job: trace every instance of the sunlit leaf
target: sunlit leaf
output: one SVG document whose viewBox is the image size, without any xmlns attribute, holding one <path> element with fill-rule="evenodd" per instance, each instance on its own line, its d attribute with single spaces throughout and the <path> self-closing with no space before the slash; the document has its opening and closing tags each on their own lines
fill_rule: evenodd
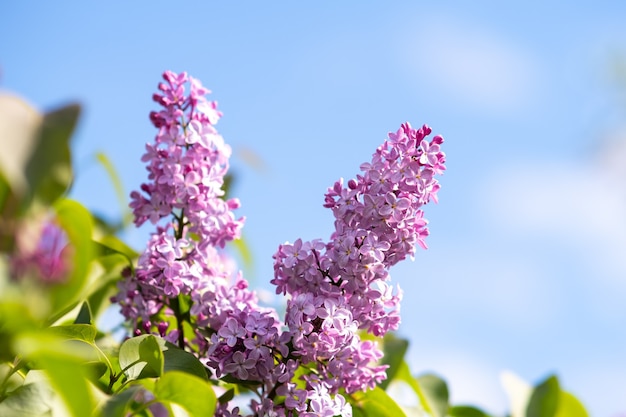
<svg viewBox="0 0 626 417">
<path fill-rule="evenodd" d="M 87 282 L 89 268 L 94 255 L 92 240 L 92 220 L 89 211 L 78 202 L 64 199 L 58 202 L 55 206 L 58 222 L 67 234 L 71 247 L 71 274 L 63 284 L 52 287 L 52 298 L 54 311 L 61 311 L 76 305 Z"/>
<path fill-rule="evenodd" d="M 177 371 L 171 371 L 166 373 L 156 382 L 154 394 L 157 399 L 162 402 L 170 402 L 178 405 L 188 412 L 190 416 L 212 416 L 215 411 L 217 400 L 215 393 L 210 385 L 204 380 L 190 374 Z"/>
<path fill-rule="evenodd" d="M 23 195 L 27 192 L 28 188 L 25 172 L 27 163 L 38 145 L 40 128 L 43 122 L 43 116 L 31 105 L 19 97 L 7 94 L 0 94 L 0 169 L 6 182 L 14 192 Z"/>
<path fill-rule="evenodd" d="M 3 93 L 0 96 L 0 251 L 11 251 L 14 243 L 14 219 L 18 217 L 23 207 L 23 202 L 28 193 L 29 189 L 25 173 L 27 162 L 37 146 L 40 128 L 44 117 L 28 103 L 19 97 Z"/>
<path fill-rule="evenodd" d="M 127 195 L 125 191 L 120 177 L 112 162 L 105 153 L 99 151 L 96 155 L 96 159 L 103 167 L 107 173 L 112 184 L 117 198 L 122 216 L 122 227 L 129 225 L 132 220 L 132 214 L 130 211 L 128 206 Z"/>
<path fill-rule="evenodd" d="M 39 417 L 52 416 L 52 412 L 50 406 L 54 394 L 52 389 L 46 384 L 41 382 L 24 385 L 16 389 L 6 398 L 0 402 L 0 416 L 5 417 Z"/>
<path fill-rule="evenodd" d="M 90 324 L 72 324 L 70 325 L 54 326 L 47 329 L 46 332 L 60 337 L 64 339 L 73 340 L 80 340 L 93 345 L 97 331 L 96 327 Z"/>
<path fill-rule="evenodd" d="M 406 417 L 405 413 L 400 407 L 384 390 L 377 386 L 375 389 L 364 392 L 355 393 L 349 397 L 349 399 L 353 409 L 353 416 L 357 417 L 361 416 L 366 417 L 385 417 L 389 416 Z"/>
<path fill-rule="evenodd" d="M 10 186 L 8 182 L 4 177 L 4 176 L 0 170 L 0 213 L 2 213 L 4 207 L 11 195 L 11 190 Z"/>
<path fill-rule="evenodd" d="M 417 377 L 413 377 L 410 372 L 408 365 L 403 361 L 398 367 L 396 375 L 396 379 L 407 383 L 413 390 L 417 396 L 423 410 L 433 417 L 443 417 L 447 415 L 449 404 L 449 395 L 447 385 L 443 379 L 433 374 L 425 374 Z"/>
<path fill-rule="evenodd" d="M 77 104 L 72 104 L 45 114 L 40 130 L 37 144 L 27 163 L 25 172 L 32 197 L 44 204 L 51 204 L 68 190 L 73 178 L 72 173 L 70 147 L 70 140 L 79 116 L 80 108 Z"/>
<path fill-rule="evenodd" d="M 8 393 L 12 391 L 21 386 L 24 382 L 24 377 L 18 372 L 16 372 L 15 366 L 11 364 L 7 363 L 0 363 L 0 397 L 3 392 Z"/>
<path fill-rule="evenodd" d="M 31 364 L 36 364 L 37 368 L 42 369 L 46 375 L 54 392 L 58 394 L 72 416 L 77 417 L 89 416 L 94 408 L 95 403 L 88 377 L 88 370 L 85 365 L 86 361 L 98 360 L 98 356 L 93 347 L 82 341 L 77 340 L 71 341 L 64 340 L 50 332 L 40 334 L 32 333 L 20 335 L 16 338 L 16 350 L 22 352 Z M 29 377 L 33 371 L 29 371 Z"/>
<path fill-rule="evenodd" d="M 31 308 L 18 301 L 4 299 L 0 301 L 0 362 L 11 362 L 18 353 L 14 348 L 14 337 L 19 333 L 39 329 L 37 321 L 32 315 Z"/>
<path fill-rule="evenodd" d="M 573 395 L 565 391 L 561 391 L 559 397 L 559 402 L 558 409 L 554 417 L 587 417 L 589 416 L 585 408 L 581 402 Z"/>
<path fill-rule="evenodd" d="M 119 363 L 127 377 L 131 380 L 143 378 L 159 377 L 163 374 L 164 368 L 164 359 L 160 344 L 154 335 L 141 335 L 127 340 L 120 346 L 119 357 Z"/>
<path fill-rule="evenodd" d="M 253 264 L 253 259 L 252 254 L 246 241 L 243 236 L 231 242 L 235 247 L 242 260 L 244 267 L 248 268 L 252 268 Z"/>
<path fill-rule="evenodd" d="M 52 385 L 64 400 L 67 407 L 74 417 L 78 417 L 89 416 L 95 406 L 88 380 L 87 369 L 81 364 L 64 357 L 50 357 L 45 359 L 45 369 Z"/>
<path fill-rule="evenodd" d="M 104 256 L 114 254 L 119 254 L 126 257 L 131 264 L 134 259 L 138 257 L 138 253 L 117 237 L 112 235 L 102 235 L 94 237 L 94 241 L 96 242 L 96 253 L 100 256 Z"/>
<path fill-rule="evenodd" d="M 46 364 L 47 358 L 61 358 L 75 364 L 83 364 L 90 361 L 100 361 L 100 356 L 99 352 L 92 342 L 82 340 L 82 338 L 89 339 L 91 335 L 82 335 L 74 333 L 66 334 L 64 329 L 58 332 L 53 329 L 47 329 L 43 331 L 29 331 L 20 333 L 15 336 L 12 344 L 15 351 L 20 353 L 21 357 L 28 362 L 31 369 L 46 369 Z"/>
<path fill-rule="evenodd" d="M 535 387 L 530 397 L 526 411 L 526 417 L 554 417 L 558 408 L 560 392 L 559 382 L 556 376 L 552 375 L 547 378 Z"/>
<path fill-rule="evenodd" d="M 407 364 L 403 361 L 398 367 L 395 380 L 402 381 L 408 385 L 412 389 L 419 399 L 420 405 L 429 415 L 435 416 L 435 411 L 432 404 L 430 404 L 428 399 L 420 386 L 418 380 L 411 375 L 410 370 Z"/>
<path fill-rule="evenodd" d="M 0 252 L 11 252 L 14 248 L 14 218 L 20 205 L 19 199 L 12 190 L 8 182 L 0 171 L 0 217 L 1 221 L 0 226 Z"/>
<path fill-rule="evenodd" d="M 89 284 L 86 291 L 87 295 L 87 300 L 90 306 L 92 313 L 92 319 L 95 323 L 101 315 L 106 311 L 111 304 L 110 297 L 118 292 L 117 283 L 121 279 L 125 269 L 128 268 L 128 259 L 120 254 L 116 253 L 110 255 L 97 257 L 92 263 L 90 271 Z"/>
<path fill-rule="evenodd" d="M 434 417 L 443 417 L 447 415 L 449 404 L 448 405 L 449 398 L 449 394 L 446 382 L 441 378 L 433 374 L 425 374 L 417 377 L 417 381 L 428 404 L 428 408 L 431 410 Z"/>
<path fill-rule="evenodd" d="M 387 374 L 387 379 L 380 384 L 381 389 L 386 389 L 391 381 L 394 379 L 400 366 L 403 362 L 409 344 L 408 340 L 402 339 L 397 337 L 391 333 L 388 333 L 383 339 L 383 349 L 384 355 L 380 363 L 390 365 L 386 372 Z"/>
<path fill-rule="evenodd" d="M 449 408 L 448 413 L 449 417 L 490 417 L 490 415 L 479 409 L 475 407 L 471 406 L 454 406 Z"/>
</svg>

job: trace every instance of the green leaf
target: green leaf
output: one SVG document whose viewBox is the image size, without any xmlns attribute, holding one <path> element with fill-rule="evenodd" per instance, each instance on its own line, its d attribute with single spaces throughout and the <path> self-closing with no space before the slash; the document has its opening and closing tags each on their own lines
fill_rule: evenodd
<svg viewBox="0 0 626 417">
<path fill-rule="evenodd" d="M 69 141 L 79 113 L 79 107 L 75 105 L 68 106 L 43 116 L 29 104 L 20 98 L 5 94 L 0 94 L 0 216 L 5 224 L 0 230 L 0 250 L 10 250 L 13 244 L 12 237 L 14 225 L 11 221 L 27 211 L 35 200 L 41 206 L 48 206 L 67 191 L 72 181 L 72 173 Z"/>
<path fill-rule="evenodd" d="M 357 417 L 361 416 L 366 417 L 385 417 L 389 416 L 406 417 L 405 412 L 398 405 L 384 390 L 379 387 L 375 387 L 374 389 L 366 392 L 359 392 L 350 396 L 349 399 L 353 407 L 353 416 Z"/>
<path fill-rule="evenodd" d="M 15 366 L 7 363 L 0 363 L 0 402 L 4 394 L 12 391 L 24 384 L 24 378 L 20 372 L 16 372 Z"/>
<path fill-rule="evenodd" d="M 90 324 L 72 324 L 70 325 L 52 326 L 46 330 L 49 334 L 55 335 L 67 340 L 78 340 L 86 342 L 93 345 L 95 341 L 97 330 L 95 326 Z"/>
<path fill-rule="evenodd" d="M 99 361 L 91 361 L 84 364 L 86 368 L 88 378 L 93 381 L 99 380 L 109 369 L 106 363 Z"/>
<path fill-rule="evenodd" d="M 119 254 L 127 258 L 130 264 L 132 265 L 134 259 L 138 257 L 138 253 L 118 238 L 112 235 L 101 235 L 94 238 L 96 243 L 97 253 L 98 256 L 104 256 L 114 254 Z"/>
<path fill-rule="evenodd" d="M 11 190 L 10 186 L 8 182 L 5 178 L 1 171 L 0 172 L 0 213 L 2 213 L 4 207 L 11 195 Z"/>
<path fill-rule="evenodd" d="M 161 376 L 164 371 L 164 357 L 159 342 L 154 335 L 141 335 L 127 340 L 120 346 L 119 357 L 119 364 L 129 380 L 157 377 Z"/>
<path fill-rule="evenodd" d="M 101 164 L 107 173 L 112 184 L 120 207 L 120 213 L 122 213 L 122 227 L 128 226 L 132 220 L 132 213 L 129 209 L 128 205 L 127 196 L 118 173 L 110 159 L 102 151 L 95 154 L 97 161 Z"/>
<path fill-rule="evenodd" d="M 28 103 L 19 97 L 4 93 L 0 97 L 0 218 L 2 222 L 0 229 L 0 250 L 10 252 L 14 246 L 15 220 L 21 213 L 24 201 L 29 191 L 28 183 L 25 174 L 25 167 L 31 155 L 37 147 L 38 133 L 43 121 L 43 116 Z"/>
<path fill-rule="evenodd" d="M 85 301 L 85 302 L 82 303 L 80 310 L 74 322 L 74 324 L 82 324 L 91 325 L 92 323 L 92 316 L 90 307 L 89 303 Z"/>
<path fill-rule="evenodd" d="M 71 355 L 66 352 L 59 352 L 55 350 L 44 350 L 37 353 L 35 358 L 45 371 L 51 385 L 55 391 L 63 400 L 71 416 L 78 417 L 90 416 L 95 406 L 95 402 L 91 393 L 91 388 L 88 381 L 87 369 L 84 365 L 82 358 L 78 358 Z"/>
<path fill-rule="evenodd" d="M 46 375 L 51 387 L 58 396 L 58 401 L 62 401 L 69 412 L 68 416 L 81 417 L 90 415 L 96 404 L 92 392 L 92 386 L 88 379 L 92 377 L 93 367 L 88 366 L 90 362 L 99 362 L 99 354 L 95 348 L 81 340 L 65 340 L 51 330 L 46 332 L 21 334 L 15 340 L 15 350 L 23 354 L 33 369 L 41 369 Z M 28 374 L 26 381 L 35 371 L 31 370 Z"/>
<path fill-rule="evenodd" d="M 389 332 L 383 339 L 383 350 L 384 354 L 381 363 L 389 365 L 387 372 L 387 379 L 380 384 L 380 387 L 385 390 L 395 377 L 401 364 L 402 364 L 409 344 L 408 340 L 398 338 Z"/>
<path fill-rule="evenodd" d="M 219 403 L 223 404 L 227 403 L 233 399 L 235 395 L 235 390 L 234 388 L 230 388 L 221 395 L 218 399 Z"/>
<path fill-rule="evenodd" d="M 27 163 L 25 172 L 32 197 L 44 205 L 51 204 L 67 191 L 72 181 L 72 173 L 70 147 L 70 139 L 78 119 L 80 108 L 77 104 L 73 104 L 48 113 L 44 117 L 39 134 L 37 145 Z"/>
<path fill-rule="evenodd" d="M 3 224 L 0 228 L 0 252 L 11 252 L 14 248 L 14 234 L 15 224 L 12 220 L 17 213 L 20 204 L 19 199 L 11 189 L 10 185 L 1 172 L 0 173 L 0 216 Z"/>
<path fill-rule="evenodd" d="M 240 256 L 243 264 L 245 268 L 251 269 L 253 266 L 253 260 L 252 253 L 243 235 L 240 238 L 233 241 L 232 242 Z"/>
<path fill-rule="evenodd" d="M 7 398 L 0 402 L 0 416 L 7 417 L 35 417 L 52 416 L 52 412 L 50 406 L 54 394 L 51 388 L 43 382 L 37 382 L 24 385 L 14 390 Z"/>
<path fill-rule="evenodd" d="M 490 417 L 490 415 L 479 409 L 475 407 L 471 406 L 454 406 L 449 408 L 448 413 L 449 417 Z"/>
<path fill-rule="evenodd" d="M 535 387 L 531 395 L 526 411 L 526 417 L 555 417 L 558 407 L 560 392 L 560 388 L 558 380 L 556 376 L 552 375 L 547 378 Z"/>
<path fill-rule="evenodd" d="M 92 240 L 92 220 L 89 211 L 76 201 L 64 199 L 59 201 L 55 206 L 58 222 L 65 231 L 70 242 L 72 255 L 71 259 L 72 271 L 64 284 L 55 286 L 51 289 L 54 312 L 63 312 L 77 303 L 86 286 L 90 264 L 94 255 Z"/>
<path fill-rule="evenodd" d="M 154 394 L 157 400 L 166 403 L 173 403 L 178 405 L 188 412 L 190 416 L 212 416 L 215 411 L 217 401 L 215 393 L 212 388 L 205 380 L 189 374 L 177 371 L 171 371 L 166 373 L 156 382 Z"/>
<path fill-rule="evenodd" d="M 396 380 L 402 381 L 409 385 L 413 391 L 414 391 L 418 398 L 421 406 L 426 412 L 432 416 L 435 416 L 434 406 L 430 404 L 428 399 L 419 384 L 416 378 L 411 375 L 410 370 L 407 364 L 403 361 L 399 366 L 396 375 Z"/>
<path fill-rule="evenodd" d="M 557 417 L 587 417 L 589 416 L 585 408 L 581 402 L 573 395 L 565 391 L 561 391 L 559 397 L 559 403 L 557 413 L 554 415 Z"/>
<path fill-rule="evenodd" d="M 25 174 L 25 168 L 32 154 L 38 146 L 39 134 L 44 117 L 28 103 L 19 97 L 7 94 L 0 94 L 0 170 L 8 188 L 19 195 L 24 195 L 28 190 L 28 184 Z"/>
<path fill-rule="evenodd" d="M 442 417 L 447 416 L 449 404 L 449 394 L 446 382 L 441 378 L 433 374 L 425 374 L 417 377 L 417 381 L 430 410 L 431 410 L 433 417 Z"/>
<path fill-rule="evenodd" d="M 181 349 L 175 345 L 168 342 L 166 342 L 163 349 L 164 363 L 164 372 L 175 371 L 179 371 L 196 376 L 204 380 L 208 380 L 207 370 L 203 364 L 199 361 L 197 357 L 190 353 Z"/>
<path fill-rule="evenodd" d="M 116 284 L 121 279 L 123 272 L 128 266 L 128 260 L 123 255 L 117 254 L 99 257 L 93 260 L 90 266 L 88 281 L 88 285 L 83 293 L 90 308 L 92 318 L 92 322 L 97 323 L 100 317 L 111 305 L 110 297 L 118 292 Z"/>
<path fill-rule="evenodd" d="M 87 301 L 91 309 L 93 322 L 97 322 L 101 314 L 104 313 L 111 304 L 110 298 L 119 291 L 116 284 L 121 280 L 126 270 L 130 265 L 130 260 L 124 255 L 116 252 L 105 256 L 103 255 L 98 256 L 91 264 L 90 275 L 88 279 L 90 283 L 86 289 Z"/>
<path fill-rule="evenodd" d="M 40 324 L 33 316 L 30 307 L 17 298 L 11 299 L 4 299 L 0 300 L 0 361 L 7 362 L 13 361 L 16 355 L 23 355 L 23 352 L 14 349 L 14 341 L 15 336 L 29 331 L 38 332 L 40 328 Z M 8 294 L 2 293 L 0 295 L 4 296 Z"/>
<path fill-rule="evenodd" d="M 56 357 L 66 358 L 78 364 L 101 359 L 98 350 L 90 339 L 92 339 L 92 332 L 88 325 L 69 325 L 72 326 L 85 326 L 86 330 L 83 334 L 79 331 L 64 329 L 65 326 L 58 326 L 43 330 L 32 330 L 23 332 L 15 335 L 12 345 L 13 350 L 20 353 L 20 356 L 34 362 L 30 366 L 40 368 L 45 368 L 45 357 L 58 358 Z M 40 362 L 40 357 L 44 359 Z"/>
<path fill-rule="evenodd" d="M 232 173 L 228 173 L 224 176 L 223 180 L 223 184 L 222 188 L 224 191 L 224 199 L 226 199 L 230 198 L 230 194 L 234 180 L 234 177 Z"/>
<path fill-rule="evenodd" d="M 127 410 L 129 409 L 134 397 L 138 394 L 141 389 L 141 386 L 131 386 L 123 391 L 111 397 L 104 406 L 102 412 L 104 417 L 127 417 L 128 415 Z"/>
</svg>

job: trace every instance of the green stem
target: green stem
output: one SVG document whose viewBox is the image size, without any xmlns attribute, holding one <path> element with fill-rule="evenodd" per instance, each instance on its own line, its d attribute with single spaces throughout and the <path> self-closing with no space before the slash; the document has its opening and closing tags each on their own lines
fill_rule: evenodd
<svg viewBox="0 0 626 417">
<path fill-rule="evenodd" d="M 0 403 L 6 398 L 6 393 L 8 386 L 9 380 L 13 374 L 20 370 L 24 364 L 19 356 L 16 356 L 12 363 L 8 364 L 10 368 L 0 386 Z"/>
<path fill-rule="evenodd" d="M 114 374 L 112 370 L 111 371 L 111 376 L 110 380 L 109 389 L 112 393 L 112 388 L 114 384 L 124 373 L 126 371 L 132 367 L 133 366 L 143 361 L 141 359 L 137 359 L 137 360 L 129 364 L 121 370 L 119 374 Z M 119 389 L 118 392 L 122 390 L 123 389 L 125 385 L 133 381 L 132 379 L 129 379 L 122 384 Z"/>
<path fill-rule="evenodd" d="M 176 219 L 178 224 L 176 229 L 175 232 L 175 236 L 176 240 L 178 240 L 182 239 L 185 225 L 184 218 L 185 217 L 184 212 L 184 207 L 181 211 L 180 216 L 173 215 Z"/>
<path fill-rule="evenodd" d="M 113 386 L 118 380 L 121 374 L 115 374 L 113 370 L 111 369 L 108 371 L 110 372 L 110 376 L 108 388 L 107 387 L 108 394 L 112 394 L 113 392 Z"/>
<path fill-rule="evenodd" d="M 0 401 L 3 401 L 6 397 L 6 393 L 8 382 L 11 376 L 17 372 L 21 367 L 21 359 L 18 357 L 16 357 L 13 362 L 13 363 L 8 365 L 10 369 L 4 379 L 0 385 Z"/>
<path fill-rule="evenodd" d="M 178 338 L 178 345 L 181 349 L 185 349 L 184 333 L 183 324 L 184 319 L 182 314 L 180 310 L 180 303 L 178 298 L 172 298 L 170 302 L 170 307 L 174 313 L 177 323 L 178 333 L 179 331 Z"/>
<path fill-rule="evenodd" d="M 180 303 L 178 298 L 171 298 L 169 305 L 173 312 L 177 321 L 178 337 L 178 345 L 183 351 L 185 347 L 184 334 L 183 324 L 184 318 L 182 313 L 180 310 Z M 185 221 L 185 212 L 184 208 L 180 211 L 180 215 L 178 215 L 172 210 L 172 214 L 177 224 L 175 227 L 175 231 L 174 236 L 176 240 L 182 239 L 184 234 L 184 228 L 187 224 Z"/>
</svg>

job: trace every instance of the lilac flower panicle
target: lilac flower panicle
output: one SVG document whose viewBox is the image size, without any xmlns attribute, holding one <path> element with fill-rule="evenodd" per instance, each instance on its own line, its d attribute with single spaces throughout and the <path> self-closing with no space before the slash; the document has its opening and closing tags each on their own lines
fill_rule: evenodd
<svg viewBox="0 0 626 417">
<path fill-rule="evenodd" d="M 389 268 L 398 262 L 414 255 L 416 244 L 426 248 L 425 238 L 428 234 L 427 223 L 423 216 L 422 206 L 435 199 L 440 186 L 434 175 L 445 171 L 445 155 L 440 148 L 444 138 L 436 136 L 429 141 L 425 138 L 432 132 L 428 125 L 416 130 L 406 122 L 375 151 L 371 161 L 361 165 L 361 174 L 345 183 L 341 178 L 326 192 L 324 206 L 331 209 L 335 217 L 335 231 L 328 242 L 304 242 L 300 239 L 280 245 L 274 257 L 274 282 L 277 293 L 288 294 L 292 299 L 287 305 L 286 323 L 294 336 L 292 342 L 298 356 L 317 364 L 317 373 L 324 382 L 324 388 L 335 395 L 342 389 L 349 393 L 370 389 L 386 378 L 385 366 L 377 365 L 383 354 L 374 343 L 361 341 L 356 330 L 363 329 L 379 337 L 398 328 L 400 322 L 399 305 L 403 292 L 398 288 L 394 291 L 390 283 Z M 311 402 L 322 416 L 325 402 L 317 399 Z"/>
<path fill-rule="evenodd" d="M 248 404 L 254 416 L 352 416 L 352 409 L 346 397 L 356 392 L 371 389 L 386 378 L 386 366 L 378 364 L 383 355 L 375 342 L 359 339 L 359 329 L 380 336 L 399 327 L 401 290 L 390 283 L 389 267 L 414 254 L 416 245 L 426 248 L 427 223 L 421 207 L 436 199 L 439 184 L 435 177 L 445 171 L 445 155 L 441 150 L 442 136 L 426 139 L 432 130 L 426 126 L 416 130 L 406 122 L 379 147 L 368 162 L 361 165 L 361 173 L 346 183 L 341 178 L 327 191 L 323 205 L 334 212 L 335 230 L 326 243 L 320 239 L 281 244 L 274 256 L 274 283 L 277 294 L 287 295 L 285 319 L 281 320 L 273 309 L 262 307 L 223 249 L 227 242 L 239 238 L 244 219 L 234 217 L 240 201 L 224 198 L 224 177 L 228 171 L 231 150 L 214 127 L 223 114 L 205 96 L 210 93 L 196 78 L 167 71 L 153 99 L 161 108 L 149 115 L 158 132 L 153 143 L 147 144 L 142 160 L 147 164 L 148 181 L 130 196 L 136 226 L 151 222 L 156 228 L 138 262 L 137 269 L 119 284 L 119 293 L 114 297 L 136 334 L 154 333 L 198 356 L 216 379 L 243 381 L 259 395 Z M 240 408 L 224 402 L 216 411 L 217 416 L 242 416 Z M 181 314 L 181 299 L 190 306 L 187 315 Z"/>
<path fill-rule="evenodd" d="M 35 227 L 25 227 L 16 236 L 16 248 L 10 259 L 9 266 L 11 276 L 17 279 L 27 276 L 31 276 L 41 283 L 48 284 L 60 284 L 66 281 L 69 277 L 71 270 L 70 256 L 72 248 L 65 230 L 53 219 L 46 219 Z"/>
</svg>

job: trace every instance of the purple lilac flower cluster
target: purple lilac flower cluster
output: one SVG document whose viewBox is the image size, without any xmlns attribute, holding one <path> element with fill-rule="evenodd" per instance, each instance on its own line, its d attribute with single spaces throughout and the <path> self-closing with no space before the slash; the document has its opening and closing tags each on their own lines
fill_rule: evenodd
<svg viewBox="0 0 626 417">
<path fill-rule="evenodd" d="M 316 364 L 316 375 L 332 394 L 344 389 L 347 394 L 372 388 L 386 377 L 385 366 L 376 366 L 383 353 L 370 341 L 360 339 L 356 330 L 363 329 L 379 337 L 397 328 L 400 322 L 399 305 L 402 293 L 399 288 L 395 293 L 389 282 L 389 267 L 414 254 L 416 243 L 425 248 L 424 238 L 429 234 L 421 207 L 435 198 L 440 186 L 434 176 L 445 171 L 445 154 L 439 149 L 444 138 L 436 136 L 429 141 L 424 138 L 432 132 L 428 126 L 414 130 L 407 122 L 375 151 L 371 162 L 361 165 L 362 175 L 350 180 L 345 188 L 341 179 L 326 194 L 325 207 L 332 208 L 335 218 L 335 231 L 327 244 L 317 240 L 306 242 L 299 240 L 281 245 L 275 255 L 275 277 L 271 282 L 277 286 L 277 293 L 289 294 L 286 323 L 290 330 L 294 349 L 303 361 Z"/>
<path fill-rule="evenodd" d="M 71 263 L 69 259 L 72 249 L 66 231 L 52 219 L 45 219 L 42 224 L 38 224 L 33 228 L 26 225 L 16 237 L 16 249 L 10 260 L 10 272 L 12 277 L 20 279 L 26 276 L 31 276 L 41 283 L 56 284 L 64 282 L 69 276 Z"/>
<path fill-rule="evenodd" d="M 276 292 L 288 295 L 284 324 L 274 310 L 260 307 L 255 295 L 220 250 L 226 242 L 238 238 L 244 219 L 236 220 L 232 211 L 240 205 L 237 200 L 224 200 L 222 188 L 231 151 L 213 127 L 221 115 L 215 103 L 203 98 L 209 92 L 188 75 L 166 72 L 154 98 L 164 109 L 151 114 L 152 123 L 159 129 L 155 145 L 148 145 L 143 160 L 147 162 L 150 182 L 131 194 L 135 222 L 138 226 L 149 220 L 154 224 L 167 217 L 167 225 L 158 225 L 138 263 L 137 271 L 122 282 L 115 298 L 137 333 L 156 333 L 196 354 L 218 378 L 244 383 L 259 395 L 249 403 L 253 416 L 351 416 L 352 410 L 344 395 L 370 389 L 385 378 L 385 367 L 377 364 L 382 355 L 375 342 L 359 339 L 359 328 L 379 336 L 398 327 L 401 292 L 390 285 L 389 267 L 414 253 L 416 244 L 426 247 L 424 240 L 428 233 L 421 206 L 436 198 L 439 185 L 434 176 L 445 169 L 445 155 L 439 150 L 443 140 L 439 135 L 427 142 L 430 128 L 415 129 L 406 123 L 377 150 L 371 162 L 360 166 L 363 173 L 345 187 L 340 179 L 326 194 L 325 206 L 334 210 L 336 228 L 328 244 L 319 240 L 281 244 L 274 258 Z M 240 408 L 225 403 L 218 405 L 218 416 L 241 416 Z M 182 303 L 190 307 L 183 315 Z M 193 331 L 185 331 L 184 320 Z"/>
<path fill-rule="evenodd" d="M 158 227 L 151 237 L 147 248 L 140 258 L 134 275 L 120 283 L 120 291 L 114 300 L 121 304 L 123 315 L 133 324 L 136 334 L 155 332 L 182 346 L 192 347 L 192 342 L 185 339 L 180 306 L 181 296 L 194 300 L 201 298 L 203 293 L 216 289 L 216 283 L 227 283 L 231 272 L 218 249 L 224 247 L 225 243 L 239 237 L 244 218 L 236 219 L 232 211 L 240 206 L 237 199 L 224 200 L 223 185 L 231 150 L 214 127 L 221 116 L 216 103 L 207 100 L 205 95 L 209 93 L 198 81 L 185 73 L 177 74 L 168 71 L 163 74 L 164 81 L 158 85 L 160 93 L 154 94 L 153 99 L 162 106 L 162 111 L 150 113 L 150 120 L 158 130 L 154 144 L 147 144 L 142 160 L 148 163 L 149 181 L 141 186 L 143 193 L 136 191 L 131 193 L 131 206 L 137 227 L 148 221 L 155 225 L 165 218 L 167 223 Z M 200 352 L 207 350 L 205 338 L 197 329 L 193 349 Z M 202 322 L 207 318 L 200 313 L 192 319 Z M 184 90 L 188 84 L 189 94 Z"/>
</svg>

